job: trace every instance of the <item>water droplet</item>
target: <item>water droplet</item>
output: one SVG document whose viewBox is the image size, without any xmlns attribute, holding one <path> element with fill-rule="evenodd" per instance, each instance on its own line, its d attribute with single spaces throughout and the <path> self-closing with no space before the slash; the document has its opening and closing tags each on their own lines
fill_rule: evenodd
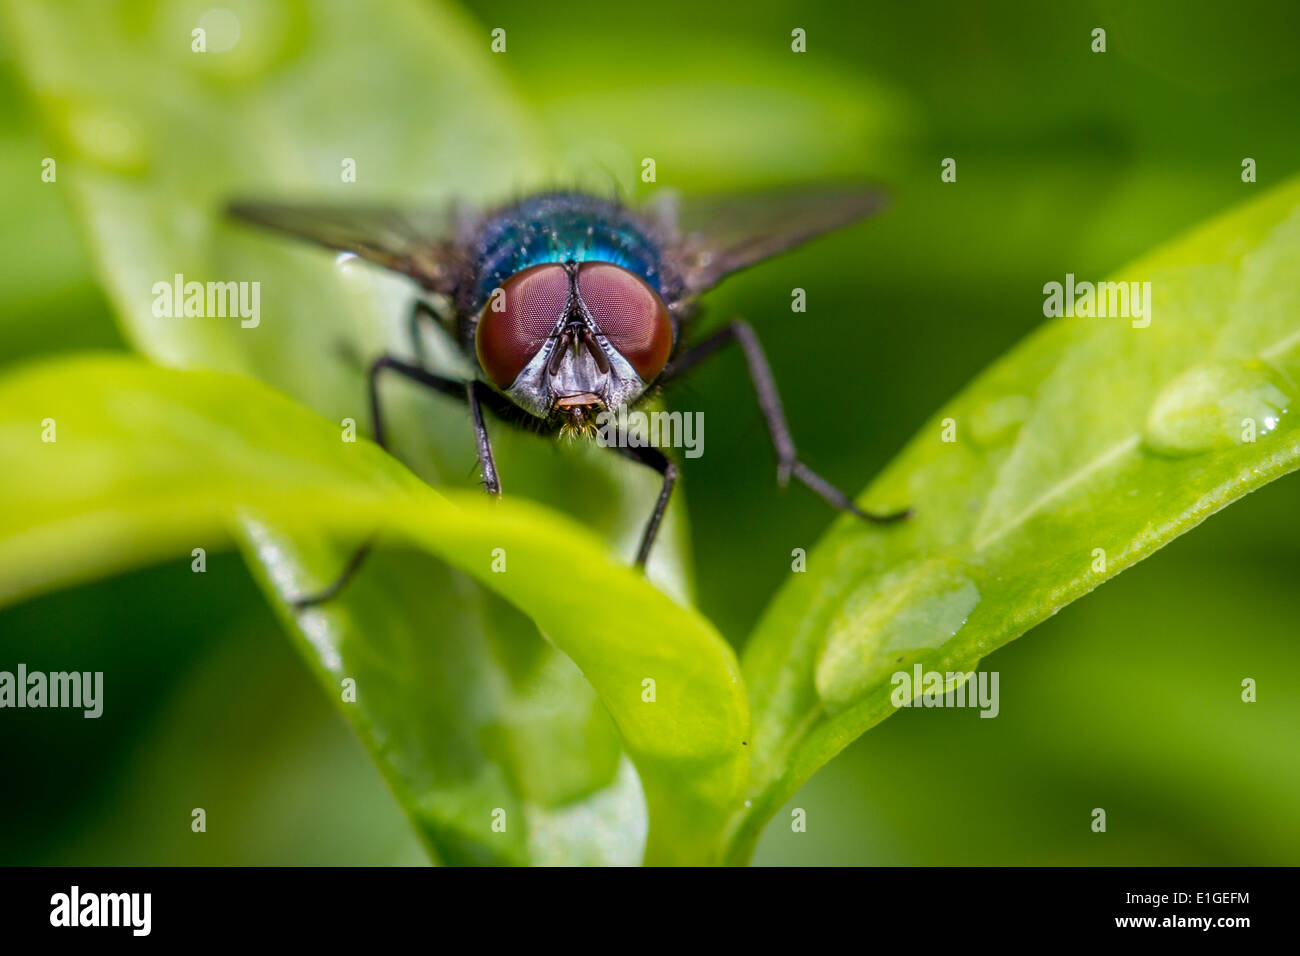
<svg viewBox="0 0 1300 956">
<path fill-rule="evenodd" d="M 1031 415 L 1033 407 L 1032 400 L 1023 395 L 1013 394 L 982 402 L 970 416 L 969 430 L 972 441 L 985 448 L 1011 441 Z"/>
<path fill-rule="evenodd" d="M 206 52 L 211 53 L 222 53 L 233 49 L 239 41 L 241 32 L 241 23 L 239 17 L 231 10 L 224 8 L 212 8 L 199 15 L 197 26 L 206 32 Z"/>
<path fill-rule="evenodd" d="M 827 709 L 834 711 L 853 704 L 872 688 L 887 680 L 894 671 L 903 670 L 948 642 L 961 630 L 981 598 L 975 584 L 945 561 L 933 560 L 906 568 L 897 569 L 865 583 L 848 596 L 833 623 L 816 669 L 815 682 L 818 693 Z"/>
<path fill-rule="evenodd" d="M 147 152 L 136 129 L 126 117 L 108 110 L 78 109 L 74 108 L 67 117 L 67 136 L 74 148 L 83 156 L 94 164 L 118 173 L 139 174 L 147 170 Z"/>
<path fill-rule="evenodd" d="M 255 0 L 227 0 L 219 5 L 197 12 L 191 4 L 157 4 L 153 28 L 158 43 L 180 60 L 185 71 L 220 80 L 242 82 L 262 75 L 302 53 L 311 31 L 307 20 L 309 13 L 304 3 L 268 3 Z M 193 51 L 192 32 L 196 27 L 203 30 L 205 52 Z M 175 43 L 177 36 L 184 37 L 184 43 Z"/>
<path fill-rule="evenodd" d="M 1162 456 L 1183 457 L 1243 444 L 1251 433 L 1257 441 L 1276 428 L 1292 400 L 1292 386 L 1281 374 L 1265 363 L 1257 361 L 1215 363 L 1193 367 L 1177 377 L 1159 394 L 1148 412 L 1143 438 L 1148 449 Z"/>
<path fill-rule="evenodd" d="M 373 287 L 375 276 L 374 271 L 368 267 L 366 260 L 351 252 L 339 252 L 335 258 L 335 266 L 344 288 L 359 294 L 369 294 Z"/>
</svg>

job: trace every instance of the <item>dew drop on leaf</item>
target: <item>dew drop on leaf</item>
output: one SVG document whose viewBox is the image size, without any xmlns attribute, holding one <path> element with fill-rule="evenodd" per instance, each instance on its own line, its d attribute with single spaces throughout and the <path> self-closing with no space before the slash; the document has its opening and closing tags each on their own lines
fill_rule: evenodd
<svg viewBox="0 0 1300 956">
<path fill-rule="evenodd" d="M 1168 457 L 1184 457 L 1243 444 L 1251 434 L 1256 441 L 1261 440 L 1276 428 L 1292 400 L 1293 387 L 1280 373 L 1262 361 L 1237 361 L 1198 365 L 1179 375 L 1157 397 L 1148 411 L 1143 437 L 1146 447 L 1156 454 Z"/>
<path fill-rule="evenodd" d="M 95 165 L 115 173 L 138 175 L 148 171 L 147 150 L 138 130 L 126 117 L 111 111 L 94 109 L 74 110 L 68 114 L 66 121 L 68 138 L 80 155 Z"/>
<path fill-rule="evenodd" d="M 871 579 L 849 596 L 837 618 L 833 621 L 816 669 L 816 689 L 824 704 L 832 711 L 847 707 L 898 670 L 904 670 L 923 658 L 930 658 L 962 629 L 981 598 L 976 584 L 946 561 L 937 559 Z"/>
</svg>

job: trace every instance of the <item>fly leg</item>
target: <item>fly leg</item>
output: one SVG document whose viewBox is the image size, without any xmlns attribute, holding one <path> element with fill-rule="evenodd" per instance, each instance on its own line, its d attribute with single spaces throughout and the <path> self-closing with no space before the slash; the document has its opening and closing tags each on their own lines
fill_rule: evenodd
<svg viewBox="0 0 1300 956">
<path fill-rule="evenodd" d="M 479 464 L 480 478 L 486 492 L 493 497 L 500 498 L 501 488 L 490 441 L 482 411 L 482 398 L 487 388 L 480 383 L 473 380 L 465 384 L 465 391 L 473 422 L 476 441 L 476 451 Z"/>
<path fill-rule="evenodd" d="M 489 495 L 499 497 L 501 493 L 500 483 L 482 411 L 482 407 L 485 401 L 500 415 L 508 420 L 514 417 L 512 408 L 502 403 L 495 394 L 480 383 L 472 381 L 465 384 L 465 394 L 471 413 L 475 430 L 476 446 L 481 481 Z M 427 356 L 420 333 L 421 318 L 426 319 L 441 329 L 441 320 L 431 306 L 422 299 L 416 299 L 408 318 L 408 333 L 412 349 L 416 359 L 415 365 L 422 369 L 428 369 Z M 448 394 L 452 394 L 440 386 L 431 386 Z M 374 420 L 379 423 L 377 411 Z M 372 396 L 372 404 L 377 401 Z M 381 447 L 386 447 L 381 439 Z"/>
<path fill-rule="evenodd" d="M 500 484 L 481 408 L 481 386 L 476 382 L 462 382 L 436 375 L 422 368 L 385 354 L 371 364 L 369 374 L 369 397 L 373 432 L 376 443 L 387 450 L 385 427 L 378 389 L 379 373 L 390 370 L 433 390 L 467 402 L 473 419 L 480 472 L 485 489 L 493 496 L 500 496 Z M 336 580 L 320 592 L 293 600 L 292 606 L 299 610 L 326 602 L 338 595 L 360 569 L 375 544 L 372 536 L 353 554 Z"/>
<path fill-rule="evenodd" d="M 662 476 L 662 485 L 652 513 L 643 531 L 635 563 L 637 567 L 644 568 L 655 540 L 670 498 L 673 487 L 678 477 L 678 470 L 675 464 L 659 449 L 652 447 L 624 447 L 627 443 L 620 432 L 615 450 L 627 457 L 653 469 Z"/>
<path fill-rule="evenodd" d="M 846 495 L 799 460 L 772 374 L 761 345 L 751 326 L 743 320 L 735 319 L 709 338 L 685 351 L 663 371 L 658 379 L 659 383 L 667 383 L 680 377 L 730 343 L 738 343 L 744 354 L 758 403 L 768 428 L 778 459 L 777 479 L 780 486 L 785 487 L 792 476 L 836 508 L 874 523 L 890 523 L 911 517 L 911 509 L 884 514 L 875 514 L 863 511 Z"/>
<path fill-rule="evenodd" d="M 427 319 L 437 326 L 441 325 L 439 318 L 430 305 L 423 300 L 417 298 L 408 317 L 408 334 L 417 365 L 421 367 L 427 367 L 427 356 L 420 332 L 421 318 Z"/>
</svg>

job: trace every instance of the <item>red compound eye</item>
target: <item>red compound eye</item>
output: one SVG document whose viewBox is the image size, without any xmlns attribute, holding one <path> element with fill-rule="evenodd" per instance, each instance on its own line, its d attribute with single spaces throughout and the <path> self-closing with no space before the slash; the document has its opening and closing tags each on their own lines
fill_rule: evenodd
<svg viewBox="0 0 1300 956">
<path fill-rule="evenodd" d="M 585 263 L 580 268 L 577 280 L 579 293 L 590 314 L 608 340 L 627 360 L 646 383 L 652 382 L 664 367 L 672 347 L 672 327 L 666 308 L 657 293 L 639 276 L 619 266 L 608 263 Z"/>
<path fill-rule="evenodd" d="M 560 319 L 569 296 L 569 279 L 563 266 L 554 262 L 528 267 L 510 277 L 499 291 L 494 291 L 484 308 L 476 331 L 476 349 L 481 366 L 495 384 L 502 389 L 508 388 L 540 349 Z"/>
</svg>

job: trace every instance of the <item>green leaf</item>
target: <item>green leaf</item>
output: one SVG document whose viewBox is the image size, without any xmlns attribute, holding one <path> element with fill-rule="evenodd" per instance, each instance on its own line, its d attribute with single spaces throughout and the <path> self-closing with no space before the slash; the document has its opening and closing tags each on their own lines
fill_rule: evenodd
<svg viewBox="0 0 1300 956">
<path fill-rule="evenodd" d="M 539 128 L 493 68 L 486 35 L 445 5 L 404 0 L 372 8 L 341 0 L 234 0 L 214 13 L 206 2 L 74 2 L 61 5 L 5 0 L 15 56 L 38 104 L 59 164 L 58 188 L 71 197 L 99 273 L 131 343 L 159 363 L 241 373 L 267 381 L 335 421 L 369 422 L 360 360 L 387 351 L 409 355 L 404 319 L 413 297 L 409 284 L 358 265 L 337 268 L 328 254 L 232 225 L 219 218 L 223 204 L 237 195 L 298 196 L 333 202 L 483 200 L 542 178 L 548 168 Z M 285 533 L 273 511 L 245 517 L 236 540 L 333 700 L 340 696 L 335 672 L 364 673 L 372 692 L 357 727 L 437 858 L 449 862 L 629 861 L 647 824 L 601 704 L 580 672 L 540 638 L 533 626 L 471 581 L 427 557 L 381 549 L 328 611 L 297 617 L 286 612 L 283 598 L 322 587 L 344 566 L 358 539 L 338 540 L 324 526 Z M 497 427 L 492 434 L 506 494 L 545 500 L 580 517 L 629 557 L 658 489 L 654 474 L 594 449 L 559 457 L 543 441 Z M 474 483 L 474 450 L 465 409 L 397 383 L 384 384 L 396 453 L 437 487 Z M 154 285 L 178 274 L 195 281 L 259 281 L 260 321 L 248 328 L 237 318 L 155 316 Z M 652 578 L 684 601 L 690 593 L 681 502 L 672 507 L 650 568 Z M 529 807 L 530 826 L 502 839 L 479 825 L 493 808 Z M 194 28 L 206 29 L 207 53 L 192 50 Z M 455 373 L 441 339 L 425 343 Z M 356 160 L 356 183 L 342 181 L 343 160 Z M 257 556 L 272 546 L 278 563 L 267 568 Z"/>
<path fill-rule="evenodd" d="M 1150 325 L 1124 318 L 1074 317 L 1053 320 L 989 369 L 930 421 L 859 502 L 880 511 L 910 503 L 916 515 L 907 527 L 887 530 L 841 520 L 807 558 L 807 573 L 793 574 L 762 619 L 744 655 L 743 668 L 753 710 L 754 748 L 749 806 L 731 820 L 729 860 L 747 860 L 762 825 L 814 771 L 866 730 L 894 712 L 895 672 L 969 673 L 985 656 L 1250 491 L 1300 466 L 1300 430 L 1294 410 L 1300 378 L 1300 182 L 1295 181 L 1122 269 L 1113 280 L 1151 283 Z M 955 441 L 943 441 L 945 427 L 955 428 Z"/>
<path fill-rule="evenodd" d="M 649 585 L 588 531 L 552 512 L 521 501 L 493 502 L 466 491 L 442 497 L 370 443 L 340 442 L 337 428 L 253 380 L 208 372 L 163 370 L 133 359 L 87 358 L 32 365 L 0 379 L 0 444 L 14 451 L 0 477 L 0 601 L 221 543 L 245 515 L 269 514 L 290 539 L 312 541 L 313 534 L 355 538 L 372 530 L 437 557 L 527 613 L 591 683 L 620 733 L 639 777 L 650 820 L 646 860 L 657 863 L 716 861 L 718 832 L 742 793 L 747 767 L 748 711 L 734 653 L 706 621 Z M 506 661 L 506 679 L 486 667 L 458 627 L 428 638 L 423 645 L 393 643 L 377 606 L 380 626 L 363 630 L 343 621 L 352 608 L 317 610 L 302 617 L 319 671 L 337 701 L 344 677 L 355 680 L 356 702 L 341 705 L 372 747 L 407 810 L 438 850 L 457 860 L 634 862 L 640 801 L 635 774 L 616 772 L 611 785 L 579 804 L 561 804 L 537 796 L 554 787 L 555 772 L 537 762 L 575 760 L 594 717 L 576 706 L 556 714 L 535 709 L 556 700 L 533 692 L 548 683 L 564 683 L 563 670 L 527 642 L 490 649 Z M 256 533 L 250 539 L 277 586 L 292 593 L 308 589 L 313 577 L 287 558 L 275 536 Z M 440 620 L 483 613 L 478 607 L 432 600 L 418 606 Z M 495 678 L 502 706 L 474 688 Z M 494 834 L 492 811 L 505 809 L 506 832 Z M 506 555 L 506 571 L 494 570 L 494 551 Z M 478 722 L 465 726 L 465 705 L 475 710 Z"/>
</svg>

